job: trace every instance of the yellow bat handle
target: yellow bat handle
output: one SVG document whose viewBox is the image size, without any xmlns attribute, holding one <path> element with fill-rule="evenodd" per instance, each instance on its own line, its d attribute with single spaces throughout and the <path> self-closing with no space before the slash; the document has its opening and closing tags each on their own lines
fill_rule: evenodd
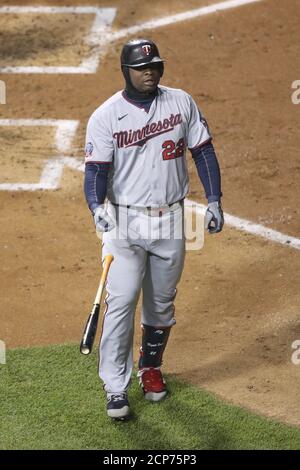
<svg viewBox="0 0 300 470">
<path fill-rule="evenodd" d="M 109 254 L 105 256 L 103 265 L 103 269 L 100 281 L 98 290 L 96 296 L 94 304 L 99 304 L 104 286 L 106 282 L 107 276 L 111 263 L 114 259 L 114 256 L 111 254 Z"/>
</svg>

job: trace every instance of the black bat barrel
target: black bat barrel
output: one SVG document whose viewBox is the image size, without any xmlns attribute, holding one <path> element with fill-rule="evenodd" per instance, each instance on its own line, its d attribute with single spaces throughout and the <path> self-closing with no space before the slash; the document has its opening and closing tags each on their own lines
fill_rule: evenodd
<svg viewBox="0 0 300 470">
<path fill-rule="evenodd" d="M 99 316 L 100 306 L 99 304 L 95 304 L 91 313 L 87 321 L 80 346 L 80 352 L 85 355 L 87 355 L 91 353 L 94 341 L 96 335 L 97 327 Z"/>
</svg>

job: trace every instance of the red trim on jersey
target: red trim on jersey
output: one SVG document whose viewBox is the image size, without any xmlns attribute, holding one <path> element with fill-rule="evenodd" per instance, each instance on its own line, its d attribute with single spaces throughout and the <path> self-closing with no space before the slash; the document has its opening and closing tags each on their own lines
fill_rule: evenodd
<svg viewBox="0 0 300 470">
<path fill-rule="evenodd" d="M 206 141 L 195 146 L 191 148 L 188 149 L 191 151 L 195 149 L 199 148 L 204 145 L 211 141 L 212 139 L 212 137 L 210 137 L 210 138 L 206 140 Z"/>
</svg>

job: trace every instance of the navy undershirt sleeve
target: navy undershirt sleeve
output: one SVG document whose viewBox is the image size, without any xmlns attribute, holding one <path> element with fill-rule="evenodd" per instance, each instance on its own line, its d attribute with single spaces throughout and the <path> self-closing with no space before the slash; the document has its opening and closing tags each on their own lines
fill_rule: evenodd
<svg viewBox="0 0 300 470">
<path fill-rule="evenodd" d="M 93 213 L 96 207 L 104 203 L 106 197 L 107 189 L 108 174 L 110 167 L 110 163 L 98 163 L 88 162 L 85 166 L 84 191 L 87 203 L 92 213 Z"/>
<path fill-rule="evenodd" d="M 197 168 L 197 171 L 204 188 L 208 202 L 220 201 L 222 195 L 221 188 L 221 178 L 219 165 L 212 142 L 210 141 L 203 145 L 194 149 L 191 149 L 192 156 Z"/>
</svg>

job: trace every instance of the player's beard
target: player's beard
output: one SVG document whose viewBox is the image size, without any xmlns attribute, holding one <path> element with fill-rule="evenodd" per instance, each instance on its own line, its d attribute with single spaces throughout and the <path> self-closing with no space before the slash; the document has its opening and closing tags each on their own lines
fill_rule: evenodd
<svg viewBox="0 0 300 470">
<path fill-rule="evenodd" d="M 146 100 L 151 98 L 157 96 L 158 92 L 158 87 L 157 85 L 153 91 L 146 92 L 142 92 L 136 89 L 133 85 L 130 78 L 129 72 L 129 68 L 124 66 L 123 65 L 122 70 L 126 84 L 125 90 L 127 95 L 130 99 L 137 100 Z"/>
</svg>

